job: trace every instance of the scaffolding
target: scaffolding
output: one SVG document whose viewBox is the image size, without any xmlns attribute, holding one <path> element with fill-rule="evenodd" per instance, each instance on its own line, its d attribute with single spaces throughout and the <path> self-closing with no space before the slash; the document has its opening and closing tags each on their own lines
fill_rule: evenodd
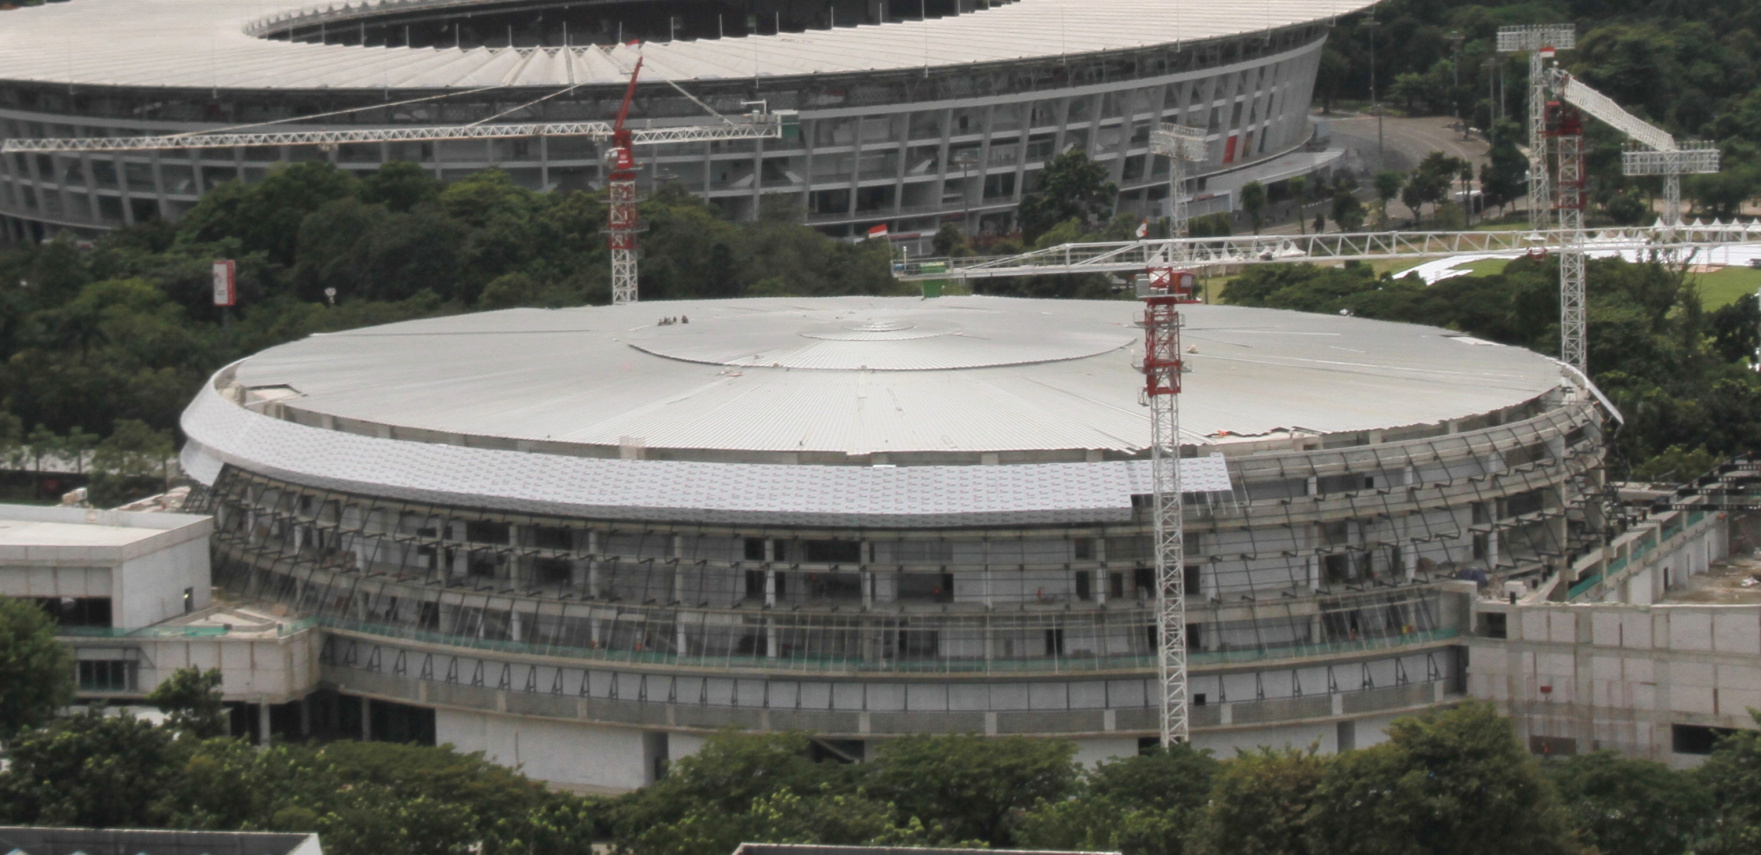
<svg viewBox="0 0 1761 855">
<path fill-rule="evenodd" d="M 214 515 L 216 580 L 239 596 L 280 602 L 329 626 L 378 637 L 596 661 L 823 674 L 881 673 L 988 674 L 1128 673 L 1148 684 L 1159 664 L 1156 553 L 1150 496 L 1130 524 L 1025 528 L 869 530 L 681 525 L 546 516 L 484 507 L 445 506 L 304 486 L 230 466 L 192 499 L 192 509 Z M 1487 416 L 1487 423 L 1379 443 L 1252 453 L 1231 459 L 1234 496 L 1186 496 L 1179 578 L 1189 600 L 1186 618 L 1189 666 L 1205 668 L 1407 646 L 1455 629 L 1437 605 L 1438 583 L 1475 571 L 1497 578 L 1544 578 L 1599 535 L 1585 488 L 1600 485 L 1601 435 L 1594 407 L 1576 400 Z"/>
</svg>

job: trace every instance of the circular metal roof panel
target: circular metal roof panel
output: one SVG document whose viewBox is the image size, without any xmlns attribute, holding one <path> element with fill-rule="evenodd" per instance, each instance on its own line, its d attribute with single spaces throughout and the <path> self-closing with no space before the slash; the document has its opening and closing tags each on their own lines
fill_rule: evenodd
<svg viewBox="0 0 1761 855">
<path fill-rule="evenodd" d="M 679 321 L 638 330 L 627 337 L 632 347 L 655 356 L 723 366 L 871 371 L 946 370 L 1050 362 L 1089 357 L 1128 346 L 1136 337 L 1115 322 L 1064 318 L 1054 315 L 1022 315 L 1000 311 L 969 311 L 952 321 L 934 304 L 926 301 L 909 306 L 835 308 L 825 321 L 823 311 L 711 316 L 690 324 L 688 314 Z"/>
<path fill-rule="evenodd" d="M 849 297 L 672 302 L 556 310 L 514 310 L 440 318 L 311 337 L 246 358 L 227 373 L 242 399 L 269 402 L 300 422 L 369 436 L 614 457 L 624 448 L 689 459 L 830 462 L 876 455 L 944 455 L 945 461 L 1001 454 L 999 462 L 1083 459 L 1085 454 L 1137 454 L 1149 438 L 1147 411 L 1139 405 L 1141 345 L 1136 302 L 956 297 L 939 299 Z M 1292 432 L 1325 434 L 1439 424 L 1525 403 L 1560 385 L 1558 363 L 1527 350 L 1487 343 L 1431 327 L 1262 309 L 1197 305 L 1188 307 L 1182 338 L 1190 371 L 1181 400 L 1183 436 L 1188 444 Z"/>
</svg>

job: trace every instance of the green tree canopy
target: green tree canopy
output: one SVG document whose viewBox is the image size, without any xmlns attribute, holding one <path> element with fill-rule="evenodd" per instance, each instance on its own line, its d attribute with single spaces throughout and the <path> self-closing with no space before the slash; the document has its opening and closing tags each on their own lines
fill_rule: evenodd
<svg viewBox="0 0 1761 855">
<path fill-rule="evenodd" d="M 944 843 L 977 840 L 999 848 L 1014 842 L 1014 824 L 1019 813 L 1042 800 L 1058 800 L 1070 795 L 1079 771 L 1072 761 L 1075 749 L 1070 743 L 1021 737 L 993 738 L 971 735 L 906 737 L 883 742 L 875 748 L 876 761 L 867 782 L 869 793 L 894 804 L 900 817 L 918 817 L 931 832 L 932 839 Z"/>
<path fill-rule="evenodd" d="M 1034 187 L 1022 197 L 1018 212 L 1023 237 L 1030 243 L 1057 225 L 1071 219 L 1076 219 L 1089 228 L 1111 217 L 1118 190 L 1117 186 L 1108 180 L 1107 166 L 1091 159 L 1080 149 L 1072 149 L 1052 158 L 1038 174 Z"/>
<path fill-rule="evenodd" d="M 1262 225 L 1263 213 L 1267 204 L 1267 190 L 1259 181 L 1249 181 L 1240 188 L 1240 203 L 1242 210 L 1248 214 L 1253 232 L 1257 235 Z"/>
<path fill-rule="evenodd" d="M 0 742 L 4 742 L 20 732 L 46 723 L 73 698 L 73 663 L 69 651 L 54 638 L 55 624 L 44 611 L 29 601 L 0 596 Z"/>
<path fill-rule="evenodd" d="M 222 735 L 226 728 L 226 715 L 221 688 L 223 678 L 220 669 L 202 670 L 193 666 L 178 669 L 162 680 L 146 697 L 147 702 L 168 714 L 170 726 L 189 733 L 198 738 L 209 738 Z"/>
</svg>

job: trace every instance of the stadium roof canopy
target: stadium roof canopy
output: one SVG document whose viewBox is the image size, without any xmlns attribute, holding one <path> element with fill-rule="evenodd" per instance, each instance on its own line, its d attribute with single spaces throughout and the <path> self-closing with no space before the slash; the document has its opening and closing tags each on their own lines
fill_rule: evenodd
<svg viewBox="0 0 1761 855">
<path fill-rule="evenodd" d="M 423 320 L 309 338 L 267 350 L 221 371 L 183 415 L 185 468 L 208 483 L 225 463 L 304 484 L 418 500 L 594 516 L 732 522 L 938 526 L 1130 519 L 1131 497 L 1150 490 L 1142 454 L 1150 430 L 1140 397 L 1142 341 L 1135 302 L 958 297 L 941 299 L 845 297 L 662 302 L 559 310 L 515 310 Z M 1192 306 L 1183 336 L 1191 370 L 1182 399 L 1184 441 L 1197 445 L 1232 443 L 1236 437 L 1306 435 L 1437 425 L 1525 404 L 1560 386 L 1560 367 L 1548 357 L 1430 327 L 1242 307 Z M 1183 482 L 1189 492 L 1227 493 L 1233 488 L 1222 456 L 1184 459 Z"/>
<path fill-rule="evenodd" d="M 1189 0 L 1023 0 L 974 14 L 798 33 L 612 47 L 447 49 L 349 46 L 269 40 L 254 35 L 290 18 L 348 20 L 364 16 L 418 11 L 429 5 L 463 12 L 469 6 L 453 0 L 387 0 L 377 3 L 316 3 L 304 0 L 73 0 L 8 12 L 0 29 L 0 79 L 85 85 L 241 89 L 426 89 L 613 84 L 625 81 L 638 54 L 646 57 L 646 74 L 675 81 L 740 79 L 889 71 L 1070 56 L 1196 41 L 1322 20 L 1368 7 L 1368 0 L 1252 0 L 1240 3 L 1208 3 Z"/>
<path fill-rule="evenodd" d="M 268 350 L 236 365 L 233 377 L 246 390 L 276 390 L 283 408 L 373 435 L 382 427 L 442 436 L 489 437 L 543 444 L 688 450 L 852 455 L 922 452 L 985 453 L 1092 449 L 1135 454 L 1148 436 L 1147 411 L 1138 404 L 1142 342 L 1135 302 L 962 298 L 848 298 L 664 302 L 561 310 L 512 310 L 418 321 L 317 336 Z M 1334 316 L 1223 306 L 1192 306 L 1182 335 L 1191 371 L 1181 404 L 1187 443 L 1292 431 L 1326 434 L 1442 423 L 1521 404 L 1559 385 L 1559 368 L 1544 356 L 1427 327 Z"/>
</svg>

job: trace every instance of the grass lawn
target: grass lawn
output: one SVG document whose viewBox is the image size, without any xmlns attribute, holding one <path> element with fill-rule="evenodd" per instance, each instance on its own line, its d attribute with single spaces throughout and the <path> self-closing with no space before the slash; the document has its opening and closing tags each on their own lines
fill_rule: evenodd
<svg viewBox="0 0 1761 855">
<path fill-rule="evenodd" d="M 1730 266 L 1714 273 L 1693 275 L 1700 289 L 1703 306 L 1707 309 L 1715 309 L 1732 303 L 1745 294 L 1754 294 L 1761 285 L 1761 270 L 1746 267 Z"/>
</svg>

